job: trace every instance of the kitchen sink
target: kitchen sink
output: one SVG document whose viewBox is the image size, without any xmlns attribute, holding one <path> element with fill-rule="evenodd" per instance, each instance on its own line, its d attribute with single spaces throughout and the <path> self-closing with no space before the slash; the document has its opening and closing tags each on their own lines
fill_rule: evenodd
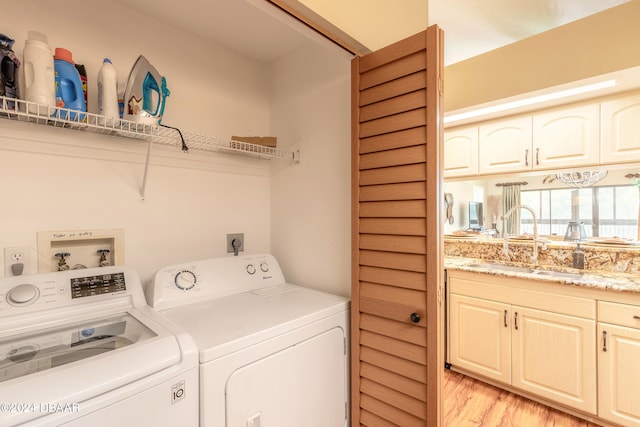
<svg viewBox="0 0 640 427">
<path fill-rule="evenodd" d="M 537 275 L 544 276 L 549 276 L 554 277 L 574 279 L 578 279 L 582 278 L 583 274 L 581 273 L 560 272 L 556 271 L 544 270 L 534 270 L 533 273 Z"/>
<path fill-rule="evenodd" d="M 584 275 L 581 273 L 563 272 L 557 271 L 536 269 L 528 267 L 515 266 L 495 263 L 477 263 L 475 264 L 469 264 L 468 267 L 511 272 L 535 274 L 536 275 L 572 279 L 579 279 Z"/>
<path fill-rule="evenodd" d="M 469 267 L 478 268 L 488 269 L 493 270 L 497 270 L 514 272 L 529 273 L 533 273 L 534 269 L 527 267 L 522 267 L 502 264 L 488 263 L 480 263 L 476 264 L 472 264 L 468 265 Z"/>
</svg>

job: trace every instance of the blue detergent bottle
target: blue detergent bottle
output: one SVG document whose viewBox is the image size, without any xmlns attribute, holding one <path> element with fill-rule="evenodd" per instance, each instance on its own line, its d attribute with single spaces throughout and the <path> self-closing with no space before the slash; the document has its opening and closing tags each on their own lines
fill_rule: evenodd
<svg viewBox="0 0 640 427">
<path fill-rule="evenodd" d="M 86 105 L 84 99 L 84 92 L 80 75 L 73 61 L 71 52 L 63 48 L 55 48 L 54 61 L 56 96 L 56 106 L 62 108 L 73 110 L 68 112 L 58 110 L 54 115 L 61 118 L 76 121 L 76 111 L 82 112 L 86 112 Z M 85 115 L 81 114 L 78 120 L 82 121 L 85 119 Z"/>
</svg>

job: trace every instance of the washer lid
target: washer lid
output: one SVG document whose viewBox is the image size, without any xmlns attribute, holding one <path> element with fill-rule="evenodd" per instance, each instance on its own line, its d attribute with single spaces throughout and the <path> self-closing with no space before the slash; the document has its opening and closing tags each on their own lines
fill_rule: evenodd
<svg viewBox="0 0 640 427">
<path fill-rule="evenodd" d="M 181 351 L 175 336 L 150 318 L 135 310 L 129 312 L 77 322 L 35 332 L 14 335 L 0 339 L 0 396 L 0 402 L 40 402 L 65 405 L 78 404 L 88 399 L 120 387 L 181 362 Z M 7 422 L 11 425 L 44 415 L 41 412 L 22 412 L 0 413 L 0 424 Z"/>
<path fill-rule="evenodd" d="M 164 315 L 175 322 L 194 338 L 200 352 L 200 363 L 205 363 L 211 360 L 288 332 L 341 312 L 345 312 L 349 307 L 349 300 L 343 297 L 290 284 L 282 284 L 275 286 L 237 294 L 163 311 Z"/>
</svg>

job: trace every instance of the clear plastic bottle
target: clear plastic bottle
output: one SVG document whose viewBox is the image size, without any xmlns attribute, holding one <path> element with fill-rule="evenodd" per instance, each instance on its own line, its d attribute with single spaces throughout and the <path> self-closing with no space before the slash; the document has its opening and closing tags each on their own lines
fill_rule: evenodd
<svg viewBox="0 0 640 427">
<path fill-rule="evenodd" d="M 29 31 L 23 52 L 23 62 L 22 67 L 23 71 L 22 94 L 23 99 L 29 102 L 29 113 L 39 113 L 38 104 L 44 107 L 40 113 L 47 114 L 48 107 L 55 106 L 55 85 L 54 62 L 53 56 L 50 47 L 47 43 L 47 38 L 44 34 L 34 31 Z"/>
<path fill-rule="evenodd" d="M 105 58 L 98 74 L 97 85 L 98 83 L 98 114 L 108 117 L 105 124 L 110 124 L 117 120 L 120 118 L 117 87 L 117 76 L 115 68 L 109 58 Z"/>
</svg>

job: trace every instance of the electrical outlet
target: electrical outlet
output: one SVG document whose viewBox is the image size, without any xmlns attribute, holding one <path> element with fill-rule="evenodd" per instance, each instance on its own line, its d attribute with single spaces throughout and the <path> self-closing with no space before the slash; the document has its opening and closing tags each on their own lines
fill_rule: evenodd
<svg viewBox="0 0 640 427">
<path fill-rule="evenodd" d="M 244 233 L 235 233 L 233 234 L 227 234 L 227 253 L 231 253 L 240 252 L 244 251 Z"/>
<path fill-rule="evenodd" d="M 31 274 L 31 247 L 26 246 L 22 247 L 6 247 L 4 250 L 4 255 L 5 277 L 10 277 L 16 275 L 15 272 L 19 272 L 24 275 Z M 18 268 L 20 263 L 22 264 L 22 268 Z"/>
</svg>

